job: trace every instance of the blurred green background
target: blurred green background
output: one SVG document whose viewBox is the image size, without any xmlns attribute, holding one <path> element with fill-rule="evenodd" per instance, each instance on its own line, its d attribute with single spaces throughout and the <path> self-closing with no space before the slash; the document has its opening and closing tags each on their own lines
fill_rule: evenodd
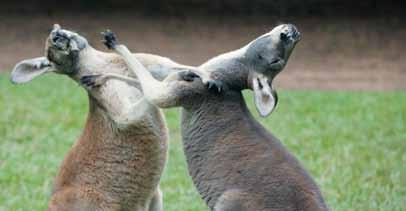
<svg viewBox="0 0 406 211">
<path fill-rule="evenodd" d="M 257 118 L 285 144 L 310 172 L 320 186 L 325 197 L 332 210 L 346 211 L 351 210 L 404 210 L 406 191 L 405 165 L 406 161 L 406 93 L 393 91 L 383 92 L 305 91 L 293 91 L 279 90 L 280 102 L 276 110 L 270 117 L 263 119 Z M 87 114 L 87 96 L 83 89 L 65 76 L 55 75 L 48 75 L 25 85 L 15 86 L 8 82 L 8 74 L 0 74 L 0 81 L 0 210 L 45 210 L 54 177 L 63 158 L 80 133 Z M 186 210 L 193 211 L 208 210 L 199 197 L 187 173 L 179 131 L 179 109 L 166 110 L 167 121 L 170 129 L 170 156 L 162 182 L 165 211 Z M 251 109 L 253 105 L 249 91 L 246 97 Z"/>
</svg>

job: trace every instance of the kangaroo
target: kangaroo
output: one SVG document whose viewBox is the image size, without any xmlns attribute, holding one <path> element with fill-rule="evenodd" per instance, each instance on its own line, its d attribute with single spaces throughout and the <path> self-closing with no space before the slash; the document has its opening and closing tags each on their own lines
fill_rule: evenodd
<svg viewBox="0 0 406 211">
<path fill-rule="evenodd" d="M 124 45 L 118 44 L 113 33 L 106 33 L 105 38 L 106 45 L 124 58 L 131 70 L 137 75 L 146 98 L 152 103 L 163 108 L 178 106 L 182 107 L 182 135 L 189 173 L 200 194 L 210 209 L 218 211 L 264 211 L 329 210 L 323 198 L 317 185 L 295 157 L 283 146 L 281 142 L 254 119 L 247 107 L 241 91 L 247 89 L 252 89 L 254 93 L 255 104 L 261 116 L 267 116 L 272 112 L 277 103 L 277 95 L 272 86 L 273 79 L 285 66 L 296 44 L 300 39 L 300 34 L 294 25 L 288 24 L 276 26 L 272 31 L 259 37 L 242 48 L 216 57 L 198 67 L 188 71 L 172 73 L 163 81 L 156 80 L 130 52 Z M 111 76 L 105 75 L 101 77 L 95 76 L 93 80 L 103 78 L 98 82 L 106 82 Z M 216 87 L 219 91 L 207 90 L 207 86 Z M 131 80 L 127 77 L 122 77 L 123 80 Z"/>
<path fill-rule="evenodd" d="M 168 133 L 162 112 L 157 107 L 145 100 L 139 86 L 135 83 L 130 85 L 118 80 L 111 80 L 102 86 L 88 91 L 89 111 L 85 126 L 80 136 L 65 158 L 56 177 L 48 207 L 48 210 L 70 211 L 75 210 L 119 210 L 162 211 L 162 194 L 159 188 L 159 182 L 167 159 Z M 124 61 L 118 55 L 99 51 L 90 46 L 85 38 L 76 33 L 63 29 L 59 25 L 55 25 L 46 42 L 46 56 L 22 61 L 16 65 L 11 75 L 11 81 L 18 84 L 27 82 L 45 73 L 53 72 L 66 75 L 75 81 L 81 84 L 79 80 L 85 75 L 106 73 L 132 75 Z M 175 64 L 165 57 L 146 54 L 138 54 L 133 56 L 143 62 L 144 66 L 150 69 L 154 76 L 162 80 Z"/>
</svg>

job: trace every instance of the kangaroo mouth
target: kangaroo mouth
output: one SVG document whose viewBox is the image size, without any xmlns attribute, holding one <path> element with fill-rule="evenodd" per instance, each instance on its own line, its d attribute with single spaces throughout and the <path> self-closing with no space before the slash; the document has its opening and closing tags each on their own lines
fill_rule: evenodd
<svg viewBox="0 0 406 211">
<path fill-rule="evenodd" d="M 296 43 L 300 41 L 301 39 L 301 34 L 296 27 L 292 24 L 286 24 L 284 28 L 282 33 L 281 34 L 281 38 L 284 39 L 289 39 Z"/>
<path fill-rule="evenodd" d="M 275 58 L 277 59 L 273 59 L 267 66 L 268 68 L 267 72 L 277 72 L 273 74 L 277 75 L 276 74 L 278 73 L 284 68 L 285 64 L 285 60 L 281 58 Z"/>
</svg>

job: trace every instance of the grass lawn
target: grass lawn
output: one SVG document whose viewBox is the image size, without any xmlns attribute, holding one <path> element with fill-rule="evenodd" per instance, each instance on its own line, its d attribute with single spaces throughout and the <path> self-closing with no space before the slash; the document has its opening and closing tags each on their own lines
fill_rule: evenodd
<svg viewBox="0 0 406 211">
<path fill-rule="evenodd" d="M 279 105 L 274 113 L 266 119 L 260 119 L 303 163 L 320 186 L 329 205 L 334 210 L 404 210 L 406 206 L 406 92 L 333 92 L 311 91 L 283 91 L 279 92 Z M 0 210 L 44 210 L 47 204 L 54 177 L 63 158 L 81 131 L 87 112 L 87 98 L 84 90 L 66 77 L 51 75 L 36 80 L 29 84 L 21 86 L 12 86 L 8 80 L 8 75 L 1 74 L 0 82 Z M 165 111 L 171 134 L 169 162 L 162 180 L 165 210 L 171 211 L 186 210 L 192 211 L 207 210 L 196 191 L 188 176 L 179 133 L 179 114 L 177 108 Z M 252 108 L 252 100 L 248 99 L 249 103 Z"/>
</svg>

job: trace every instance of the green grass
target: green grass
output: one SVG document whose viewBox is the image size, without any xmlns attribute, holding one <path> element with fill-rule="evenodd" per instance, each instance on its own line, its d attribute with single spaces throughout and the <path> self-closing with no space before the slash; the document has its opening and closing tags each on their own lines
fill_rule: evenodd
<svg viewBox="0 0 406 211">
<path fill-rule="evenodd" d="M 280 101 L 279 106 L 269 118 L 259 120 L 268 128 L 299 158 L 319 184 L 328 203 L 335 210 L 404 210 L 406 204 L 406 92 L 332 92 L 310 91 L 279 91 Z M 87 97 L 82 89 L 66 77 L 50 75 L 21 86 L 12 86 L 4 73 L 0 79 L 0 210 L 44 210 L 48 200 L 53 180 L 62 159 L 80 133 L 87 113 Z M 169 162 L 162 181 L 164 196 L 165 210 L 171 211 L 178 210 L 207 210 L 199 197 L 188 176 L 179 133 L 179 114 L 177 108 L 165 111 L 171 133 Z M 251 107 L 252 100 L 248 99 Z"/>
</svg>

